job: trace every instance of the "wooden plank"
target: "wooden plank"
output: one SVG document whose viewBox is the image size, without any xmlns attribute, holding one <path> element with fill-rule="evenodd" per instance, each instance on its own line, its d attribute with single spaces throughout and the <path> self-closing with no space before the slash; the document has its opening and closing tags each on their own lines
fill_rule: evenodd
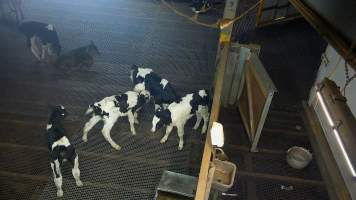
<svg viewBox="0 0 356 200">
<path fill-rule="evenodd" d="M 277 90 L 274 84 L 261 61 L 260 60 L 257 55 L 251 53 L 250 60 L 246 61 L 246 64 L 251 67 L 251 70 L 254 75 L 255 76 L 259 86 L 265 97 L 267 97 L 269 92 L 272 91 L 277 91 Z"/>
<path fill-rule="evenodd" d="M 312 147 L 318 164 L 319 169 L 326 185 L 327 190 L 330 198 L 333 199 L 346 200 L 350 200 L 351 197 L 347 189 L 338 167 L 332 153 L 321 126 L 314 111 L 308 106 L 306 102 L 303 102 L 303 110 L 304 110 L 302 115 Z"/>
<path fill-rule="evenodd" d="M 252 68 L 249 66 L 247 66 L 245 72 L 246 81 L 245 83 L 247 87 L 247 98 L 248 102 L 249 118 L 249 126 L 247 127 L 250 131 L 249 130 L 250 137 L 253 141 L 255 134 L 255 116 L 253 104 L 254 99 L 253 98 L 252 83 L 251 78 L 252 80 L 252 75 L 250 69 Z"/>
<path fill-rule="evenodd" d="M 263 132 L 267 133 L 276 134 L 288 135 L 292 137 L 294 136 L 295 137 L 303 137 L 307 136 L 307 135 L 304 130 L 300 131 L 295 131 L 284 129 L 277 128 L 273 128 L 265 127 L 263 130 Z M 280 123 L 284 123 L 282 122 L 284 121 L 280 122 Z"/>
<path fill-rule="evenodd" d="M 354 52 L 350 51 L 351 45 L 351 43 L 346 41 L 338 32 L 334 27 L 329 24 L 323 19 L 313 10 L 306 5 L 303 1 L 297 0 L 289 0 L 289 1 L 304 17 L 319 33 L 321 36 L 325 38 L 328 43 L 330 43 L 343 58 L 348 61 L 348 62 L 356 71 L 356 55 Z"/>
<path fill-rule="evenodd" d="M 238 44 L 235 43 L 231 45 L 233 46 L 234 45 L 236 50 L 232 50 L 238 52 L 238 60 L 236 65 L 236 69 L 234 77 L 232 84 L 232 88 L 234 88 L 230 93 L 230 97 L 229 104 L 234 106 L 238 104 L 238 98 L 240 98 L 240 95 L 245 84 L 245 79 L 244 75 L 245 69 L 245 62 L 248 57 L 249 57 L 250 53 L 250 49 Z M 231 49 L 233 48 L 232 46 Z"/>
<path fill-rule="evenodd" d="M 247 200 L 255 200 L 259 199 L 257 197 L 256 182 L 253 180 L 249 180 L 251 181 L 247 181 Z M 250 153 L 247 153 L 243 156 L 244 160 L 245 168 L 248 169 L 252 169 L 253 167 L 252 157 L 251 157 Z"/>
<path fill-rule="evenodd" d="M 227 27 L 221 30 L 219 40 L 217 51 L 216 62 L 220 59 L 222 47 L 223 46 L 222 44 L 226 42 L 230 42 L 231 37 L 233 28 L 233 24 L 232 24 Z M 239 3 L 240 0 L 227 0 L 225 3 L 223 19 L 234 19 L 236 15 L 236 13 Z M 215 85 L 215 81 L 216 81 L 215 79 L 214 83 Z"/>
<path fill-rule="evenodd" d="M 207 133 L 204 149 L 199 176 L 197 190 L 195 200 L 201 200 L 205 199 L 205 195 L 207 184 L 208 174 L 209 170 L 212 151 L 212 148 L 210 134 L 210 130 L 213 122 L 218 121 L 219 111 L 220 113 L 221 96 L 223 85 L 225 71 L 230 47 L 230 43 L 225 43 L 221 52 L 221 56 L 219 62 L 217 74 L 217 78 L 215 84 L 215 88 L 212 107 L 209 123 L 209 127 Z"/>
<path fill-rule="evenodd" d="M 249 152 L 250 152 L 250 148 L 246 146 L 240 145 L 231 144 L 225 143 L 224 145 L 224 149 L 234 151 L 239 151 L 244 153 Z M 276 155 L 281 155 L 281 154 L 285 155 L 286 152 L 282 150 L 278 150 L 270 149 L 260 148 L 259 151 L 259 153 L 266 153 Z M 194 140 L 191 142 L 195 145 L 198 145 L 202 144 L 202 141 L 198 140 Z"/>
<path fill-rule="evenodd" d="M 286 182 L 303 185 L 308 185 L 324 188 L 324 183 L 321 181 L 312 180 L 297 178 L 284 176 L 267 174 L 262 173 L 258 173 L 243 171 L 239 171 L 237 172 L 239 176 L 247 178 L 253 178 L 260 179 L 277 181 Z"/>
<path fill-rule="evenodd" d="M 257 147 L 262 131 L 264 125 L 269 109 L 273 97 L 273 93 L 271 93 L 267 98 L 265 102 L 264 103 L 262 110 L 260 111 L 261 113 L 261 115 L 259 116 L 257 128 L 254 140 L 251 147 L 251 151 L 253 152 L 257 152 Z"/>
<path fill-rule="evenodd" d="M 275 20 L 264 21 L 264 22 L 259 23 L 257 27 L 259 28 L 267 26 L 272 25 L 279 23 L 283 23 L 291 21 L 302 18 L 304 17 L 298 14 L 294 14 L 289 16 L 288 17 Z"/>
<path fill-rule="evenodd" d="M 251 75 L 250 82 L 252 90 L 253 91 L 251 95 L 252 101 L 252 106 L 254 115 L 253 117 L 252 115 L 254 124 L 253 125 L 253 129 L 252 129 L 255 134 L 259 123 L 261 119 L 262 113 L 263 113 L 266 102 L 268 95 L 266 97 L 265 94 L 266 94 L 260 84 L 257 77 L 258 77 L 258 75 L 253 73 L 253 70 L 251 70 Z"/>
<path fill-rule="evenodd" d="M 241 118 L 250 141 L 252 141 L 253 138 L 251 136 L 251 131 L 249 127 L 249 118 L 250 120 L 249 112 L 249 108 L 247 96 L 247 84 L 245 83 L 243 88 L 242 89 L 241 95 L 238 101 L 238 104 L 239 112 L 241 116 Z"/>
<path fill-rule="evenodd" d="M 229 52 L 228 60 L 226 68 L 223 90 L 222 95 L 222 105 L 225 107 L 227 107 L 229 103 L 230 96 L 232 92 L 232 90 L 236 90 L 239 88 L 234 88 L 233 86 L 233 82 L 234 78 L 236 75 L 237 62 L 238 54 L 235 52 Z"/>
<path fill-rule="evenodd" d="M 255 26 L 258 27 L 260 25 L 261 21 L 261 20 L 263 9 L 265 2 L 266 1 L 262 0 L 259 6 L 258 11 L 256 17 L 256 21 Z"/>
<path fill-rule="evenodd" d="M 262 130 L 273 96 L 273 95 L 276 90 L 274 85 L 263 65 L 259 59 L 256 54 L 251 54 L 250 59 L 246 61 L 246 83 L 249 87 L 250 94 L 248 95 L 250 116 L 250 127 L 251 135 L 250 139 L 252 144 L 251 151 L 256 152 L 257 150 L 257 146 Z"/>
</svg>

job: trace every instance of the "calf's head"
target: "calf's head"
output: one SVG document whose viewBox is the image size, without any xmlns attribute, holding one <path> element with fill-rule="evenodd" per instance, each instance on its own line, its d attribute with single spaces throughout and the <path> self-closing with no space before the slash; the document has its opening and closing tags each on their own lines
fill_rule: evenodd
<svg viewBox="0 0 356 200">
<path fill-rule="evenodd" d="M 164 126 L 162 125 L 167 125 L 171 124 L 172 120 L 171 119 L 171 113 L 169 109 L 164 109 L 158 108 L 155 112 L 155 114 L 152 121 L 152 127 L 151 132 L 157 132 L 155 131 L 159 129 Z"/>
<path fill-rule="evenodd" d="M 57 106 L 50 106 L 51 112 L 50 120 L 59 120 L 63 119 L 67 116 L 67 112 L 64 107 L 65 106 L 59 105 L 55 105 Z"/>
<path fill-rule="evenodd" d="M 147 103 L 150 101 L 151 96 L 149 91 L 145 90 L 144 90 L 140 92 L 139 95 L 141 97 L 138 97 L 144 99 L 144 102 Z"/>
<path fill-rule="evenodd" d="M 134 91 L 138 92 L 139 93 L 145 90 L 146 90 L 145 82 L 144 81 L 142 77 L 139 77 L 133 82 L 136 82 L 136 84 L 134 83 Z M 142 81 L 140 80 L 141 78 L 142 80 Z"/>
</svg>

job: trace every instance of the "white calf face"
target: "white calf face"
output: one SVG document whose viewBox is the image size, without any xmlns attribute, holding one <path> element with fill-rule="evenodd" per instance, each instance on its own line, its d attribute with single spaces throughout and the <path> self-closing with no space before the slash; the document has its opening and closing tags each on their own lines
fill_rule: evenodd
<svg viewBox="0 0 356 200">
<path fill-rule="evenodd" d="M 139 92 L 144 91 L 145 90 L 145 86 L 144 82 L 140 83 L 139 83 L 135 85 L 134 90 L 134 91 Z"/>
<path fill-rule="evenodd" d="M 163 89 L 165 88 L 168 83 L 169 82 L 165 79 L 162 79 L 160 83 L 161 84 Z"/>
<path fill-rule="evenodd" d="M 150 92 L 146 90 L 144 90 L 139 94 L 144 95 L 146 102 L 147 103 L 148 103 L 151 97 Z"/>
<path fill-rule="evenodd" d="M 149 68 L 138 68 L 138 72 L 136 76 L 137 77 L 141 76 L 141 77 L 145 78 L 147 74 L 151 73 L 152 71 L 153 73 L 153 70 Z"/>
<path fill-rule="evenodd" d="M 205 90 L 199 90 L 199 94 L 202 98 L 203 97 L 207 96 L 207 94 Z"/>
<path fill-rule="evenodd" d="M 161 118 L 159 118 L 155 115 L 153 118 L 152 123 L 152 127 L 151 132 L 156 132 L 157 128 L 158 128 L 157 125 L 159 123 L 160 119 Z"/>
</svg>

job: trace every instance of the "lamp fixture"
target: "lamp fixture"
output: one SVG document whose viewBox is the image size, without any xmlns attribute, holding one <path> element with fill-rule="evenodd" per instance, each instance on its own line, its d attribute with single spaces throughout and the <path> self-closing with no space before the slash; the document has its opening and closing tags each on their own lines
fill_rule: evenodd
<svg viewBox="0 0 356 200">
<path fill-rule="evenodd" d="M 321 91 L 317 89 L 317 91 L 316 93 L 318 101 L 319 101 L 323 111 L 331 128 L 332 128 L 334 134 L 337 142 L 346 161 L 348 167 L 353 177 L 356 177 L 356 172 L 345 149 L 344 145 L 340 137 L 340 135 L 338 131 L 338 127 L 336 127 L 334 122 L 327 108 L 324 100 L 320 92 Z"/>
<path fill-rule="evenodd" d="M 213 124 L 210 132 L 211 134 L 211 141 L 213 146 L 222 147 L 223 147 L 224 143 L 224 135 L 223 126 L 222 124 L 217 122 L 213 122 Z"/>
</svg>

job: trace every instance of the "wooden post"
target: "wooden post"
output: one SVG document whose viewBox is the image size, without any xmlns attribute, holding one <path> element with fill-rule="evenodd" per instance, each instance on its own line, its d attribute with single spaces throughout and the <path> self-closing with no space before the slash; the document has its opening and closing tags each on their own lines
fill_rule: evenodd
<svg viewBox="0 0 356 200">
<path fill-rule="evenodd" d="M 265 4 L 264 0 L 260 3 L 258 10 L 256 18 L 256 24 L 254 25 L 259 26 L 260 25 L 260 21 L 262 16 L 263 6 L 264 8 L 264 2 Z"/>
<path fill-rule="evenodd" d="M 230 47 L 230 43 L 225 43 L 227 44 L 223 44 L 223 49 L 221 53 L 221 59 L 219 60 L 219 64 L 217 70 L 217 78 L 215 84 L 215 88 L 212 107 L 209 123 L 209 127 L 207 133 L 201 165 L 198 182 L 197 190 L 195 200 L 201 200 L 205 199 L 205 193 L 207 186 L 208 175 L 211 157 L 212 151 L 212 147 L 210 135 L 211 126 L 214 121 L 218 121 L 219 112 L 220 112 L 221 97 L 223 82 L 228 55 Z"/>
<path fill-rule="evenodd" d="M 196 195 L 195 196 L 195 200 L 204 200 L 206 192 L 210 163 L 212 152 L 212 148 L 210 134 L 211 127 L 213 122 L 218 120 L 220 110 L 221 98 L 223 86 L 223 79 L 224 79 L 228 56 L 230 49 L 230 43 L 231 35 L 233 24 L 228 27 L 222 30 L 221 29 L 219 40 L 216 59 L 216 63 L 218 63 L 215 76 L 214 85 L 214 94 L 212 108 L 210 117 L 209 122 L 209 127 L 207 133 L 203 154 L 199 176 Z M 223 18 L 229 19 L 233 19 L 236 15 L 236 11 L 238 6 L 239 0 L 226 0 L 225 5 L 224 14 Z"/>
<path fill-rule="evenodd" d="M 236 16 L 236 12 L 238 7 L 239 1 L 240 0 L 226 0 L 225 5 L 223 19 L 234 19 Z M 217 52 L 216 61 L 218 61 L 221 55 L 220 52 L 222 48 L 221 44 L 223 43 L 230 42 L 231 38 L 232 28 L 233 30 L 233 24 L 230 25 L 222 30 L 221 30 L 220 34 L 218 47 Z"/>
</svg>

